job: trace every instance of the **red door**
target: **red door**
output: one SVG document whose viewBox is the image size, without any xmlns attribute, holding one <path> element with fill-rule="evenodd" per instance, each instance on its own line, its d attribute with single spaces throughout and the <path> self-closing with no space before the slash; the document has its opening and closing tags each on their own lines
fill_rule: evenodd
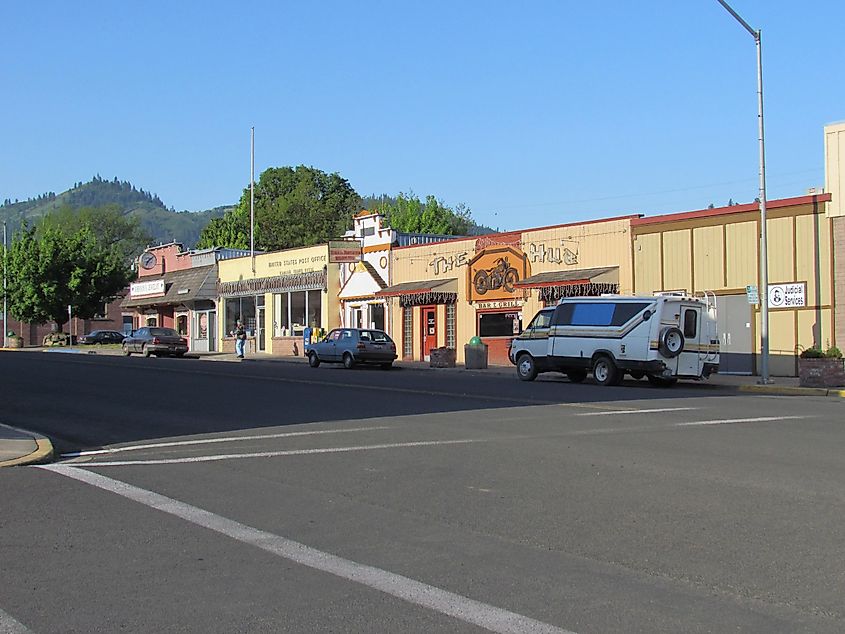
<svg viewBox="0 0 845 634">
<path fill-rule="evenodd" d="M 437 347 L 437 334 L 436 311 L 436 307 L 423 307 L 421 310 L 422 324 L 422 353 L 424 361 L 430 361 L 430 350 Z"/>
</svg>

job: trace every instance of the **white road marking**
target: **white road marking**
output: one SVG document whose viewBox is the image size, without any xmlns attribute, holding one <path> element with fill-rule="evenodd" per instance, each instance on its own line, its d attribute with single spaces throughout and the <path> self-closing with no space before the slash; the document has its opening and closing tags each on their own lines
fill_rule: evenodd
<svg viewBox="0 0 845 634">
<path fill-rule="evenodd" d="M 31 634 L 31 631 L 23 625 L 1 609 L 0 610 L 0 634 Z"/>
<path fill-rule="evenodd" d="M 403 443 L 392 443 L 357 446 L 292 450 L 235 454 L 228 454 L 167 459 L 142 460 L 95 462 L 85 463 L 86 467 L 174 464 L 208 462 L 237 459 L 259 458 L 349 452 L 388 449 L 445 445 L 464 444 L 489 441 L 481 439 L 459 439 L 461 440 L 422 441 Z"/>
<path fill-rule="evenodd" d="M 692 426 L 715 425 L 732 424 L 775 421 L 803 419 L 812 418 L 811 416 L 773 416 L 771 417 L 743 418 L 700 421 L 679 423 L 674 424 L 677 426 Z"/>
<path fill-rule="evenodd" d="M 96 450 L 76 452 L 61 454 L 61 458 L 68 458 L 117 453 L 121 452 L 192 445 L 269 439 L 313 435 L 330 434 L 390 429 L 388 426 L 378 426 L 374 427 L 367 427 L 346 429 L 323 430 L 299 432 L 290 432 L 273 434 L 215 438 L 185 441 L 178 441 L 126 446 Z"/>
<path fill-rule="evenodd" d="M 636 414 L 659 413 L 665 412 L 686 411 L 696 410 L 700 408 L 692 407 L 677 407 L 675 408 L 638 409 L 630 410 L 617 410 L 609 411 L 589 412 L 576 414 L 576 416 L 602 416 L 613 415 Z"/>
<path fill-rule="evenodd" d="M 574 633 L 543 622 L 438 588 L 382 569 L 348 560 L 266 531 L 259 530 L 205 510 L 83 469 L 66 465 L 43 465 L 38 467 L 63 475 L 116 494 L 239 541 L 259 548 L 272 554 L 313 569 L 325 572 L 350 581 L 497 633 L 508 634 L 527 633 L 570 634 Z"/>
</svg>

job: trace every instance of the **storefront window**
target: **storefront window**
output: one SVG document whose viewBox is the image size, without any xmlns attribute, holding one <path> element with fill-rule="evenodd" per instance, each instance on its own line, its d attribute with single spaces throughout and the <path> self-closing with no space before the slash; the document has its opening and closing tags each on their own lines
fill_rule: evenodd
<svg viewBox="0 0 845 634">
<path fill-rule="evenodd" d="M 291 319 L 291 327 L 294 335 L 300 335 L 307 324 L 306 305 L 306 292 L 292 292 L 290 295 L 290 303 L 291 309 L 290 313 Z"/>
<path fill-rule="evenodd" d="M 452 349 L 456 349 L 456 304 L 446 304 L 446 347 Z"/>
<path fill-rule="evenodd" d="M 405 307 L 403 310 L 403 358 L 413 358 L 413 307 Z"/>
<path fill-rule="evenodd" d="M 279 337 L 284 336 L 301 335 L 306 326 L 322 328 L 322 291 L 316 290 L 274 294 L 274 313 L 275 329 L 274 336 Z"/>
<path fill-rule="evenodd" d="M 371 327 L 380 330 L 385 330 L 385 312 L 383 304 L 369 304 Z"/>
<path fill-rule="evenodd" d="M 183 314 L 177 316 L 176 323 L 176 329 L 179 335 L 187 336 L 188 332 L 188 316 Z"/>
<path fill-rule="evenodd" d="M 248 331 L 254 331 L 256 323 L 255 318 L 255 297 L 243 297 L 239 298 L 228 298 L 225 302 L 225 334 L 227 335 L 234 332 L 236 320 L 240 320 L 244 325 Z"/>
<path fill-rule="evenodd" d="M 480 337 L 511 337 L 520 334 L 522 327 L 520 313 L 516 312 L 508 312 L 506 313 L 483 313 L 479 314 L 478 327 L 478 333 Z"/>
<path fill-rule="evenodd" d="M 312 290 L 307 292 L 307 318 L 306 325 L 313 327 L 321 327 L 322 294 L 322 290 Z"/>
</svg>

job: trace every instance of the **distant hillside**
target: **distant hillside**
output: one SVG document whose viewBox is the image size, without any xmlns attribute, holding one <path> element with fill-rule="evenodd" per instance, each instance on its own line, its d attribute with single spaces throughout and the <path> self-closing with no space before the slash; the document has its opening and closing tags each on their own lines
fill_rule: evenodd
<svg viewBox="0 0 845 634">
<path fill-rule="evenodd" d="M 168 209 L 158 196 L 137 188 L 128 181 L 106 180 L 97 175 L 88 183 L 76 183 L 72 189 L 57 195 L 53 192 L 48 192 L 22 202 L 13 202 L 7 199 L 0 208 L 0 220 L 7 220 L 10 236 L 25 222 L 34 226 L 45 214 L 66 206 L 76 209 L 109 205 L 117 205 L 125 214 L 138 217 L 141 225 L 152 235 L 155 242 L 178 241 L 191 248 L 197 241 L 201 231 L 211 219 L 221 217 L 230 206 L 221 206 L 210 210 L 195 212 L 184 211 L 176 212 L 172 207 Z"/>
</svg>

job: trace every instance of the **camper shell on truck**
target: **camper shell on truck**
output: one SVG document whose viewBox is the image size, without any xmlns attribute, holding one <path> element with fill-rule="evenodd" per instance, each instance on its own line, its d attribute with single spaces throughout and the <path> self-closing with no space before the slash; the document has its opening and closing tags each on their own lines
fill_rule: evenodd
<svg viewBox="0 0 845 634">
<path fill-rule="evenodd" d="M 521 334 L 512 341 L 509 356 L 521 380 L 533 381 L 539 373 L 553 371 L 566 373 L 572 382 L 582 382 L 591 371 L 597 383 L 604 385 L 618 385 L 627 374 L 639 380 L 645 376 L 654 385 L 670 386 L 680 378 L 699 380 L 718 372 L 719 358 L 715 296 L 709 294 L 699 297 L 681 293 L 659 293 L 652 296 L 605 295 L 594 297 L 577 297 L 561 299 L 558 305 L 541 309 Z"/>
</svg>

